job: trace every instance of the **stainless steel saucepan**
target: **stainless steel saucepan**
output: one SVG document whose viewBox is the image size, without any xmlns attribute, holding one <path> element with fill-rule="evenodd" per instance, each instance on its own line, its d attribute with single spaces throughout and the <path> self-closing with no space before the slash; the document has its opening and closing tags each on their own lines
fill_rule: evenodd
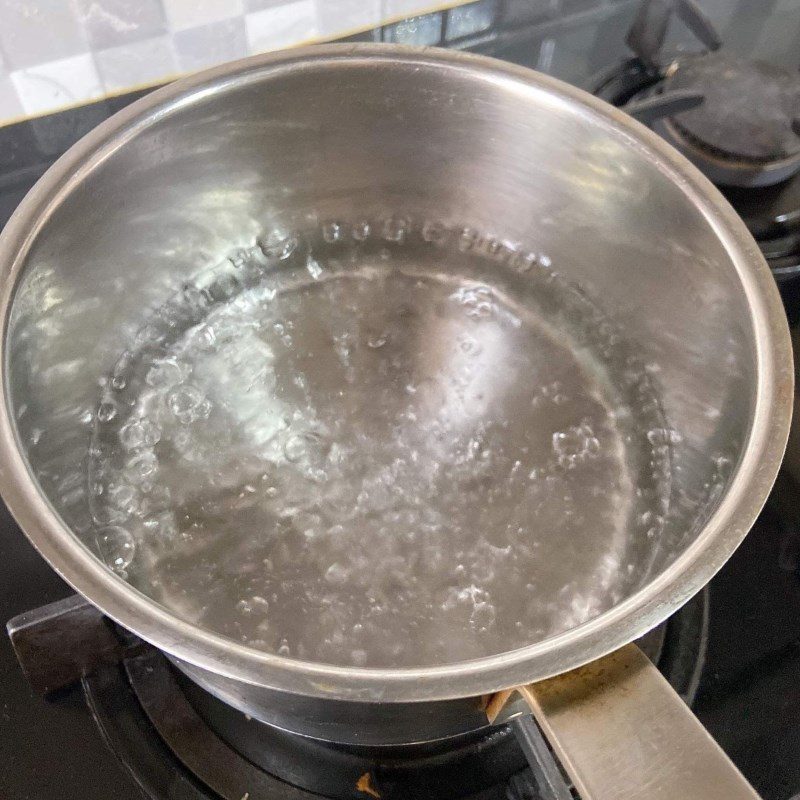
<svg viewBox="0 0 800 800">
<path fill-rule="evenodd" d="M 357 45 L 320 47 L 249 59 L 183 79 L 135 103 L 90 133 L 52 167 L 24 200 L 0 237 L 0 311 L 3 321 L 0 489 L 18 522 L 41 553 L 71 585 L 119 623 L 162 649 L 184 673 L 211 692 L 260 720 L 312 736 L 342 742 L 392 744 L 449 737 L 519 713 L 515 698 L 524 697 L 583 798 L 753 798 L 755 794 L 631 641 L 668 617 L 711 578 L 739 544 L 759 512 L 779 467 L 789 425 L 793 386 L 789 334 L 776 287 L 753 239 L 723 197 L 679 154 L 625 114 L 559 81 L 485 58 L 443 51 Z M 534 271 L 544 266 L 577 296 L 594 298 L 638 351 L 659 394 L 660 412 L 681 434 L 660 443 L 672 466 L 660 528 L 632 543 L 624 590 L 602 598 L 595 614 L 561 633 L 468 661 L 380 669 L 313 663 L 246 646 L 188 621 L 141 593 L 105 566 L 93 551 L 84 465 L 101 376 L 110 374 L 121 352 L 133 347 L 149 314 L 205 270 L 273 230 L 294 230 L 342 221 L 337 231 L 363 240 L 370 232 L 355 222 L 401 218 L 409 237 L 437 219 L 436 235 L 460 236 L 494 262 L 505 292 L 524 298 Z M 593 540 L 589 523 L 553 570 L 564 578 L 575 569 L 570 556 Z M 495 386 L 495 407 L 513 416 L 512 398 Z"/>
</svg>

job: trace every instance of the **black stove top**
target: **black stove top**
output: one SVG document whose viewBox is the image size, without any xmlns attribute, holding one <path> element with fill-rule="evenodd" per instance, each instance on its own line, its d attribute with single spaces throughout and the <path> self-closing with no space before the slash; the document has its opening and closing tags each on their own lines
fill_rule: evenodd
<svg viewBox="0 0 800 800">
<path fill-rule="evenodd" d="M 508 730 L 420 748 L 372 750 L 329 745 L 271 729 L 247 718 L 176 675 L 158 651 L 127 641 L 122 662 L 99 665 L 82 681 L 50 694 L 46 700 L 33 692 L 23 675 L 7 638 L 0 640 L 0 686 L 4 729 L 13 733 L 0 739 L 0 797 L 79 800 L 99 798 L 166 800 L 242 800 L 311 800 L 316 797 L 367 798 L 363 786 L 379 791 L 383 800 L 538 800 L 534 783 L 516 741 Z M 788 800 L 800 786 L 800 518 L 792 502 L 797 489 L 785 474 L 749 537 L 708 588 L 644 643 L 674 687 L 693 703 L 697 715 L 766 800 Z M 7 617 L 69 595 L 69 590 L 39 558 L 2 508 L 0 527 L 5 556 L 0 564 L 0 611 Z"/>
<path fill-rule="evenodd" d="M 420 798 L 490 800 L 535 800 L 539 795 L 514 738 L 507 730 L 414 750 L 372 751 L 328 745 L 268 729 L 225 706 L 174 674 L 161 654 L 114 631 L 121 643 L 115 658 L 96 667 L 82 682 L 75 682 L 42 698 L 29 687 L 6 636 L 0 638 L 0 797 L 12 800 L 174 799 L 189 800 L 297 800 L 325 796 L 366 799 L 378 793 L 384 800 Z M 800 795 L 800 509 L 798 488 L 788 473 L 782 473 L 763 513 L 742 546 L 705 591 L 649 638 L 648 652 L 765 800 L 788 800 Z M 0 129 L 0 225 L 4 224 L 22 197 L 56 157 L 95 125 L 138 96 L 129 95 Z M 790 320 L 800 318 L 800 176 L 770 186 L 722 189 L 758 240 L 780 285 Z M 38 556 L 0 503 L 0 617 L 2 621 L 71 595 L 70 590 Z M 641 57 L 618 58 L 592 86 L 602 97 L 621 106 L 658 94 L 666 79 L 665 69 Z M 539 68 L 550 49 L 540 42 L 535 50 L 524 31 L 513 30 L 494 41 L 479 41 L 474 48 Z M 714 51 L 719 43 L 696 19 L 689 21 Z M 678 99 L 691 107 L 692 97 Z"/>
<path fill-rule="evenodd" d="M 661 52 L 670 4 L 644 0 L 625 38 L 634 54 L 604 68 L 589 84 L 592 93 L 630 112 L 687 155 L 720 189 L 747 224 L 769 264 L 785 298 L 791 298 L 789 314 L 796 323 L 800 275 L 800 73 L 727 51 L 724 41 L 692 1 L 671 4 L 689 13 L 683 20 L 704 48 L 699 52 L 665 53 Z"/>
</svg>

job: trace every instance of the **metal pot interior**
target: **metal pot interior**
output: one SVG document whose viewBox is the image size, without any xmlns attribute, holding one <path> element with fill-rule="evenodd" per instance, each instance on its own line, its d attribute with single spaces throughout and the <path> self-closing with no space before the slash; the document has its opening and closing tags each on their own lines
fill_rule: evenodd
<svg viewBox="0 0 800 800">
<path fill-rule="evenodd" d="M 226 551 L 210 545 L 201 564 L 173 563 L 171 577 L 149 586 L 134 561 L 123 569 L 140 592 L 136 614 L 125 615 L 136 592 L 123 580 L 100 578 L 62 542 L 70 535 L 98 553 L 98 531 L 132 524 L 124 495 L 117 504 L 123 515 L 100 518 L 90 448 L 103 448 L 102 417 L 125 415 L 146 378 L 136 362 L 267 276 L 282 275 L 270 335 L 274 352 L 289 335 L 311 388 L 266 384 L 252 402 L 320 409 L 351 443 L 376 421 L 412 408 L 419 427 L 446 412 L 470 442 L 479 429 L 499 448 L 530 447 L 502 464 L 546 481 L 548 470 L 585 470 L 569 487 L 575 523 L 543 544 L 533 584 L 512 563 L 498 562 L 493 587 L 512 582 L 481 646 L 472 647 L 475 603 L 438 649 L 388 648 L 367 665 L 381 669 L 447 667 L 457 661 L 501 656 L 557 635 L 570 636 L 632 602 L 645 610 L 604 638 L 595 630 L 595 652 L 641 632 L 697 588 L 738 543 L 762 500 L 782 447 L 786 413 L 776 398 L 788 350 L 770 277 L 752 242 L 712 187 L 642 128 L 569 88 L 479 59 L 392 50 L 327 50 L 252 61 L 162 90 L 101 128 L 54 168 L 20 210 L 2 240 L 2 267 L 9 280 L 4 371 L 9 430 L 28 470 L 4 476 L 6 493 L 33 540 L 79 589 L 134 629 L 183 658 L 241 677 L 244 650 L 278 653 L 247 677 L 316 694 L 297 676 L 283 680 L 278 663 L 295 660 L 350 668 L 354 686 L 364 659 L 330 650 L 287 652 L 279 630 L 237 649 L 241 624 L 214 611 L 234 599 L 224 589 L 202 604 Z M 261 352 L 238 342 L 225 355 L 225 370 L 204 377 L 205 424 L 238 431 L 251 443 L 262 434 L 229 405 L 241 385 L 234 363 L 243 352 L 250 367 Z M 260 513 L 238 495 L 259 478 L 209 445 L 198 461 L 220 459 L 218 482 L 182 499 L 183 515 L 217 492 L 219 525 Z M 494 537 L 529 489 L 472 509 L 476 540 L 503 547 Z M 470 494 L 470 475 L 439 451 L 427 458 L 446 471 L 437 492 L 452 491 L 451 503 Z M 540 615 L 522 635 L 515 623 L 541 598 L 562 598 L 558 621 Z M 363 340 L 347 371 L 339 360 L 334 323 Z M 481 350 L 464 399 L 451 387 L 472 344 Z M 636 417 L 627 423 L 593 421 L 592 414 L 609 412 L 611 395 Z M 569 406 L 575 419 L 560 416 L 558 393 L 598 397 L 597 406 Z M 517 322 L 485 324 L 483 301 L 516 315 Z M 326 565 L 308 560 L 297 581 L 325 581 Z M 324 638 L 317 607 L 307 607 L 296 620 Z M 399 372 L 380 373 L 379 363 L 394 345 L 401 354 Z M 618 472 L 614 499 L 592 489 Z M 303 523 L 300 510 L 278 521 L 296 534 Z M 163 558 L 163 544 L 139 547 L 143 560 Z M 364 565 L 387 568 L 366 542 Z M 190 416 L 200 401 L 181 395 L 175 402 Z M 686 556 L 692 548 L 707 552 L 701 569 Z M 181 487 L 187 476 L 176 473 L 155 481 Z M 159 448 L 140 431 L 132 447 Z M 419 384 L 432 376 L 449 387 L 438 391 Z M 286 434 L 280 446 L 289 461 L 293 445 Z M 353 280 L 353 270 L 369 270 L 370 280 Z M 442 305 L 458 300 L 460 309 L 440 314 Z M 412 537 L 402 556 L 423 545 Z M 379 601 L 393 605 L 391 585 Z M 552 658 L 541 670 L 568 665 Z M 52 509 L 35 506 L 39 492 Z M 485 433 L 499 419 L 506 428 Z M 292 316 L 293 330 L 277 328 Z"/>
</svg>

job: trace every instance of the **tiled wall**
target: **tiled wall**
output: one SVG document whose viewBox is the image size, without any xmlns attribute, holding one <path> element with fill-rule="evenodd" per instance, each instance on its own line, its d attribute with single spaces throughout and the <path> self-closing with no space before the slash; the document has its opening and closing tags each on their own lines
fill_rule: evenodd
<svg viewBox="0 0 800 800">
<path fill-rule="evenodd" d="M 243 56 L 307 41 L 333 39 L 360 31 L 353 39 L 461 47 L 516 61 L 587 88 L 598 71 L 630 55 L 623 38 L 641 0 L 0 0 L 0 125 L 14 118 L 37 115 L 144 85 L 153 85 L 172 77 Z M 797 42 L 800 37 L 800 0 L 697 0 L 717 28 L 727 50 L 797 70 Z M 664 52 L 696 50 L 698 45 L 684 25 L 672 23 Z"/>
<path fill-rule="evenodd" d="M 310 40 L 327 39 L 378 26 L 383 21 L 400 19 L 437 6 L 458 5 L 458 0 L 438 3 L 434 0 L 0 0 L 0 123 L 18 117 L 36 115 L 226 61 Z"/>
</svg>

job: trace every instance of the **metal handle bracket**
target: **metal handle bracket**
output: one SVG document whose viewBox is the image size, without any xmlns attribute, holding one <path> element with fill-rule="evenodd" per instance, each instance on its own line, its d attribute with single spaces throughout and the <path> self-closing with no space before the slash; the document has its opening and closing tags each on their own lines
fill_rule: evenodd
<svg viewBox="0 0 800 800">
<path fill-rule="evenodd" d="M 614 653 L 571 672 L 494 695 L 486 708 L 490 721 L 504 718 L 504 709 L 510 700 L 514 709 L 514 695 L 524 698 L 540 727 L 583 800 L 758 800 L 758 795 L 646 656 L 634 645 L 628 645 Z"/>
</svg>

